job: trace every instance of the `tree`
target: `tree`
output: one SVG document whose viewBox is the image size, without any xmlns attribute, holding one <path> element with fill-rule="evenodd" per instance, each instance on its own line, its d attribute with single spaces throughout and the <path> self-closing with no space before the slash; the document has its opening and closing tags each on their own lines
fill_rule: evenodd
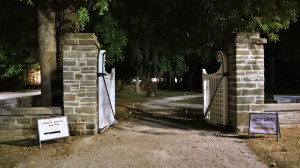
<svg viewBox="0 0 300 168">
<path fill-rule="evenodd" d="M 20 3 L 17 1 L 4 0 L 0 2 L 1 9 L 0 14 L 1 15 L 0 22 L 0 71 L 1 89 L 18 89 L 23 83 L 27 67 L 31 64 L 38 62 L 36 49 L 38 48 L 37 43 L 37 24 L 36 20 L 37 16 L 36 12 L 33 11 L 31 7 L 25 4 Z"/>
<path fill-rule="evenodd" d="M 88 11 L 91 6 L 93 10 L 98 10 L 99 15 L 103 15 L 103 12 L 108 10 L 108 0 L 83 0 L 79 1 L 67 0 L 48 0 L 50 1 L 26 0 L 27 3 L 36 7 L 38 15 L 38 28 L 39 57 L 41 69 L 41 89 L 42 93 L 41 98 L 41 104 L 44 106 L 49 106 L 56 105 L 61 106 L 62 100 L 62 59 L 60 53 L 60 45 L 62 40 L 65 33 L 70 33 L 79 31 L 78 28 L 84 29 L 84 27 L 89 19 Z"/>
</svg>

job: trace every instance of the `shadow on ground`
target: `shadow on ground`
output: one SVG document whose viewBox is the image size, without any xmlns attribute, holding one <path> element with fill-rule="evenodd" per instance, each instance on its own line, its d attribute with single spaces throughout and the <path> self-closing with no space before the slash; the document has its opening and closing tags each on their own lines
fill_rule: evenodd
<svg viewBox="0 0 300 168">
<path fill-rule="evenodd" d="M 147 111 L 143 110 L 132 109 L 132 116 L 137 118 L 141 121 L 148 121 L 142 124 L 151 127 L 158 127 L 162 128 L 165 127 L 169 127 L 177 129 L 188 130 L 201 130 L 222 132 L 223 133 L 229 132 L 231 131 L 227 129 L 222 127 L 218 127 L 208 123 L 204 120 L 204 116 L 202 115 L 201 114 L 201 110 L 192 109 L 186 108 L 177 108 L 176 110 L 172 109 L 173 110 L 165 110 L 167 109 L 162 110 L 156 109 L 158 110 L 151 110 Z M 150 123 L 156 123 L 154 124 L 147 124 L 147 122 Z"/>
</svg>

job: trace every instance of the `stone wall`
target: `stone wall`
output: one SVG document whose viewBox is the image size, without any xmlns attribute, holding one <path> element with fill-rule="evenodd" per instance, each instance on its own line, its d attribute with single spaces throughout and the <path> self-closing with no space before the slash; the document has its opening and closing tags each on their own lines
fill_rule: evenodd
<svg viewBox="0 0 300 168">
<path fill-rule="evenodd" d="M 280 126 L 291 126 L 300 125 L 300 103 L 288 103 L 284 104 L 265 104 L 264 107 L 264 112 L 267 113 L 278 113 Z"/>
<path fill-rule="evenodd" d="M 3 99 L 0 100 L 0 114 L 2 110 L 2 109 L 11 108 L 28 107 L 39 107 L 41 105 L 40 100 L 40 95 L 36 95 L 32 96 L 18 97 L 13 98 Z"/>
<path fill-rule="evenodd" d="M 256 113 L 263 112 L 264 98 L 264 50 L 262 45 L 266 43 L 266 39 L 260 37 L 259 33 L 239 33 L 237 36 L 235 49 L 228 53 L 228 60 L 229 78 L 228 82 L 229 86 L 229 94 L 228 98 L 229 106 L 229 125 L 232 127 L 237 129 L 237 131 L 245 131 L 248 129 L 249 117 L 249 113 Z"/>
<path fill-rule="evenodd" d="M 30 138 L 37 138 L 37 119 L 44 118 L 57 117 L 62 115 L 62 112 L 60 108 L 56 107 L 31 107 L 29 108 L 6 108 L 1 110 L 0 117 L 0 142 L 15 140 Z"/>
<path fill-rule="evenodd" d="M 63 59 L 64 95 L 64 113 L 68 118 L 69 126 L 71 135 L 96 134 L 97 132 L 97 87 L 97 61 L 98 53 L 100 46 L 95 35 L 91 33 L 69 33 L 71 34 L 66 34 L 62 48 Z"/>
</svg>

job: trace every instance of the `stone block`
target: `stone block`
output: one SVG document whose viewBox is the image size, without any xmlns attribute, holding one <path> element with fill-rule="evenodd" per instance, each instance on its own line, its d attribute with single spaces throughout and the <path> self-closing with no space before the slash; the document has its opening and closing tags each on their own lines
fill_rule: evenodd
<svg viewBox="0 0 300 168">
<path fill-rule="evenodd" d="M 95 66 L 84 66 L 80 68 L 82 69 L 80 70 L 84 71 L 88 70 L 89 71 L 95 71 L 96 72 L 97 71 L 97 67 Z"/>
<path fill-rule="evenodd" d="M 8 123 L 12 123 L 16 122 L 16 120 L 14 116 L 6 116 L 4 117 L 0 117 L 2 118 L 2 122 Z"/>
<path fill-rule="evenodd" d="M 240 126 L 248 126 L 249 124 L 249 113 L 245 112 L 243 113 L 237 113 L 237 124 L 238 128 Z"/>
<path fill-rule="evenodd" d="M 79 114 L 95 114 L 97 112 L 96 107 L 92 106 L 88 106 L 84 107 L 75 107 L 75 112 Z"/>
<path fill-rule="evenodd" d="M 97 66 L 97 63 L 98 65 L 97 59 L 87 59 L 87 66 Z"/>
<path fill-rule="evenodd" d="M 87 92 L 86 95 L 86 97 L 97 97 L 97 93 L 95 92 Z"/>
<path fill-rule="evenodd" d="M 69 122 L 80 122 L 80 116 L 79 116 L 76 114 L 67 114 L 68 123 Z"/>
<path fill-rule="evenodd" d="M 81 87 L 88 86 L 96 86 L 96 81 L 81 81 L 80 84 Z"/>
<path fill-rule="evenodd" d="M 63 66 L 76 66 L 76 60 L 72 59 L 64 59 L 63 62 Z"/>
<path fill-rule="evenodd" d="M 249 58 L 254 59 L 264 59 L 264 56 L 262 55 L 253 55 Z"/>
<path fill-rule="evenodd" d="M 93 135 L 97 134 L 97 131 L 95 130 L 88 130 L 84 131 L 84 134 L 87 135 Z"/>
<path fill-rule="evenodd" d="M 75 72 L 76 72 L 80 71 L 80 67 L 76 67 L 78 66 L 74 67 L 70 67 L 70 71 Z"/>
<path fill-rule="evenodd" d="M 63 52 L 63 57 L 66 58 L 78 58 L 76 59 L 81 58 L 83 57 L 83 52 L 77 52 L 71 51 L 73 52 Z"/>
<path fill-rule="evenodd" d="M 77 130 L 85 130 L 86 128 L 86 123 L 80 123 L 76 122 L 78 123 L 74 123 L 74 129 Z"/>
<path fill-rule="evenodd" d="M 64 83 L 64 93 L 66 93 L 70 92 L 70 84 L 68 84 Z"/>
<path fill-rule="evenodd" d="M 63 71 L 66 72 L 66 71 L 70 71 L 70 67 L 63 67 Z"/>
<path fill-rule="evenodd" d="M 263 45 L 258 44 L 260 45 L 255 44 L 251 44 L 250 47 L 251 50 L 262 50 L 264 48 Z"/>
<path fill-rule="evenodd" d="M 6 124 L 2 123 L 0 125 L 0 130 L 11 130 L 14 129 L 10 126 L 13 124 L 8 124 L 4 123 Z"/>
<path fill-rule="evenodd" d="M 96 125 L 93 123 L 86 123 L 86 129 L 92 129 L 92 130 L 96 128 Z"/>
<path fill-rule="evenodd" d="M 84 52 L 86 58 L 93 58 L 97 59 L 98 55 L 98 51 L 93 51 L 91 52 Z"/>
<path fill-rule="evenodd" d="M 81 115 L 81 121 L 84 122 L 93 122 L 97 121 L 97 119 L 95 115 Z"/>
<path fill-rule="evenodd" d="M 243 92 L 239 95 L 247 96 L 254 95 L 252 96 L 257 95 L 264 95 L 264 89 L 249 89 L 247 90 L 245 89 L 241 91 Z"/>
<path fill-rule="evenodd" d="M 249 82 L 263 82 L 264 80 L 264 76 L 260 76 L 254 75 L 256 76 L 247 76 L 242 78 L 242 81 Z"/>
<path fill-rule="evenodd" d="M 84 89 L 73 89 L 72 88 L 71 93 L 85 93 L 86 90 Z"/>
<path fill-rule="evenodd" d="M 263 44 L 267 43 L 267 40 L 264 38 L 259 38 L 255 39 L 251 39 L 251 43 L 256 44 Z"/>
<path fill-rule="evenodd" d="M 253 83 L 238 83 L 236 87 L 239 88 L 246 88 L 247 89 L 252 88 L 256 88 L 257 84 Z"/>
<path fill-rule="evenodd" d="M 31 118 L 18 118 L 17 121 L 17 123 L 22 123 L 23 124 L 27 123 L 31 123 Z"/>
<path fill-rule="evenodd" d="M 79 44 L 79 40 L 73 39 L 64 39 L 62 43 L 63 44 L 71 45 L 78 44 Z"/>
<path fill-rule="evenodd" d="M 68 39 L 78 39 L 83 40 L 81 39 L 92 40 L 97 40 L 97 37 L 92 33 L 67 33 L 65 38 Z"/>
<path fill-rule="evenodd" d="M 245 111 L 250 111 L 250 105 L 245 105 L 237 104 L 237 110 L 238 112 Z"/>
<path fill-rule="evenodd" d="M 84 97 L 86 97 L 86 93 L 77 93 L 77 97 L 79 98 Z"/>
<path fill-rule="evenodd" d="M 255 102 L 255 98 L 253 97 L 238 97 L 237 100 L 237 104 L 254 104 Z"/>
<path fill-rule="evenodd" d="M 97 46 L 93 45 L 75 45 L 72 47 L 72 51 L 98 51 L 98 50 Z"/>
<path fill-rule="evenodd" d="M 264 88 L 264 83 L 257 83 L 257 87 L 260 88 Z"/>
<path fill-rule="evenodd" d="M 263 104 L 259 105 L 251 105 L 251 111 L 252 111 L 255 112 L 253 111 L 263 112 L 264 106 Z"/>
<path fill-rule="evenodd" d="M 86 74 L 85 77 L 86 80 L 97 80 L 97 75 L 95 74 Z"/>
<path fill-rule="evenodd" d="M 241 56 L 246 55 L 250 55 L 250 52 L 247 50 L 237 50 L 236 52 L 237 58 L 239 55 L 243 55 Z"/>
<path fill-rule="evenodd" d="M 236 47 L 237 50 L 246 49 L 248 49 L 248 45 L 246 44 L 237 44 Z"/>
<path fill-rule="evenodd" d="M 81 101 L 80 106 L 96 106 L 97 104 L 97 102 L 82 102 Z"/>
<path fill-rule="evenodd" d="M 84 80 L 84 74 L 78 73 L 79 74 L 75 74 L 75 80 Z"/>
<path fill-rule="evenodd" d="M 250 54 L 255 55 L 264 55 L 264 50 L 255 50 L 250 52 L 252 53 Z"/>
<path fill-rule="evenodd" d="M 254 75 L 259 76 L 257 75 L 262 76 L 264 77 L 264 71 L 259 71 L 255 70 L 257 71 L 247 71 L 245 72 L 247 76 L 248 75 Z"/>
<path fill-rule="evenodd" d="M 78 62 L 78 63 L 81 68 L 87 66 L 87 60 L 85 59 L 80 59 Z"/>
<path fill-rule="evenodd" d="M 75 84 L 71 84 L 71 89 L 79 89 L 79 84 L 77 83 Z"/>
<path fill-rule="evenodd" d="M 79 102 L 64 102 L 64 106 L 67 107 L 75 107 L 79 106 Z"/>
<path fill-rule="evenodd" d="M 240 65 L 242 66 L 238 66 L 237 65 L 236 70 L 240 71 L 238 70 L 253 70 L 253 66 L 249 65 Z"/>
<path fill-rule="evenodd" d="M 62 47 L 62 51 L 65 52 L 70 52 L 72 50 L 72 46 L 74 45 L 63 45 Z"/>
<path fill-rule="evenodd" d="M 64 94 L 64 101 L 75 101 L 76 95 L 74 94 Z"/>
<path fill-rule="evenodd" d="M 64 107 L 64 114 L 73 114 L 74 112 L 74 111 L 73 107 Z"/>
<path fill-rule="evenodd" d="M 93 97 L 95 98 L 80 98 L 80 102 L 96 102 L 97 100 L 97 98 Z"/>
</svg>

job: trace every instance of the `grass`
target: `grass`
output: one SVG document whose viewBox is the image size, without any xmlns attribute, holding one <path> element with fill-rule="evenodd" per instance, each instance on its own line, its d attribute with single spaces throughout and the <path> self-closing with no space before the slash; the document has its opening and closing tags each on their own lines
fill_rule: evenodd
<svg viewBox="0 0 300 168">
<path fill-rule="evenodd" d="M 292 128 L 281 128 L 282 138 L 279 139 L 279 142 L 276 141 L 276 135 L 257 135 L 255 136 L 259 138 L 251 138 L 247 141 L 248 145 L 253 152 L 259 157 L 259 159 L 271 167 L 282 168 L 296 168 L 300 167 L 300 128 L 294 127 Z"/>
</svg>

